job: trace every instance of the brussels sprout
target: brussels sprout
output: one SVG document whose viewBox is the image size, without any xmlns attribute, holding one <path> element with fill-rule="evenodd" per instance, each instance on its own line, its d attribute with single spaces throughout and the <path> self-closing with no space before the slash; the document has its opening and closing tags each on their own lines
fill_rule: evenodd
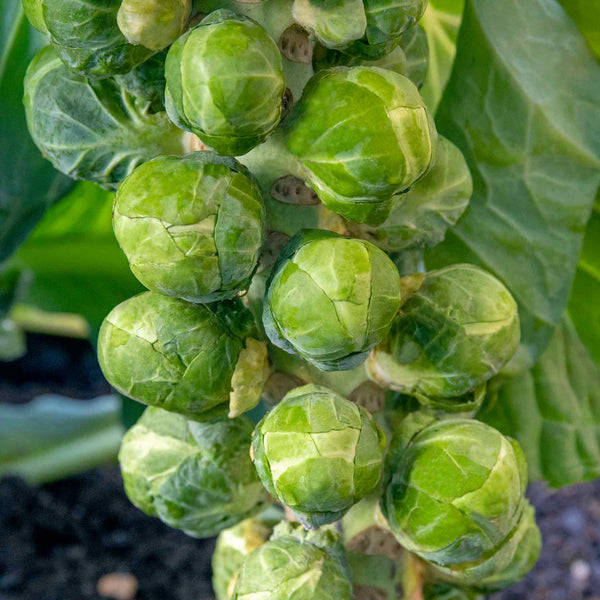
<svg viewBox="0 0 600 600">
<path fill-rule="evenodd" d="M 194 418 L 207 418 L 228 413 L 235 417 L 258 403 L 266 375 L 266 345 L 251 338 L 254 327 L 251 313 L 238 301 L 210 305 L 192 304 L 150 292 L 145 292 L 122 303 L 113 309 L 101 326 L 98 342 L 98 357 L 105 377 L 118 391 L 142 403 L 153 405 Z"/>
<path fill-rule="evenodd" d="M 388 341 L 372 353 L 367 364 L 370 376 L 382 386 L 417 396 L 449 398 L 463 396 L 496 374 L 514 354 L 519 344 L 520 334 L 519 321 L 516 302 L 503 284 L 491 274 L 474 265 L 462 264 L 451 266 L 425 274 L 404 278 L 403 284 L 415 288 L 411 295 L 403 294 L 403 298 L 407 298 L 392 326 Z"/>
<path fill-rule="evenodd" d="M 259 515 L 245 520 L 231 528 L 221 531 L 217 539 L 215 550 L 212 556 L 213 586 L 217 600 L 229 600 L 233 593 L 238 574 L 246 556 L 254 550 L 265 544 L 271 536 L 275 525 L 283 519 L 284 515 L 283 511 L 273 506 Z"/>
<path fill-rule="evenodd" d="M 419 89 L 424 84 L 429 62 L 429 47 L 426 32 L 421 26 L 416 26 L 407 30 L 399 37 L 398 46 L 391 52 L 376 60 L 368 60 L 358 56 L 354 56 L 317 44 L 313 52 L 313 65 L 316 71 L 335 66 L 372 66 L 387 69 L 408 77 Z"/>
<path fill-rule="evenodd" d="M 289 352 L 297 353 L 323 370 L 343 370 L 355 368 L 364 361 L 369 351 L 387 335 L 391 323 L 400 305 L 399 275 L 392 261 L 380 250 L 368 242 L 346 238 L 330 232 L 315 230 L 305 230 L 293 237 L 282 252 L 270 275 L 265 296 L 263 323 L 268 336 L 274 344 Z"/>
<path fill-rule="evenodd" d="M 442 241 L 449 226 L 456 224 L 466 208 L 472 193 L 473 185 L 470 172 L 462 153 L 452 142 L 440 136 L 432 165 L 429 171 L 405 193 L 394 196 L 389 217 L 379 227 L 371 227 L 350 222 L 347 225 L 349 231 L 356 236 L 370 241 L 387 252 L 399 252 L 417 248 L 433 246 Z"/>
<path fill-rule="evenodd" d="M 198 152 L 182 157 L 159 157 L 137 168 L 121 185 L 116 196 L 113 214 L 114 231 L 120 245 L 127 256 L 133 273 L 149 290 L 195 302 L 209 302 L 232 298 L 246 290 L 257 267 L 264 238 L 264 206 L 260 192 L 246 169 L 232 158 L 223 158 L 211 152 Z"/>
<path fill-rule="evenodd" d="M 259 24 L 251 19 L 227 10 L 217 10 L 209 15 L 196 27 L 179 38 L 169 50 L 166 66 L 167 90 L 167 108 L 173 121 L 182 128 L 193 132 L 208 146 L 220 154 L 236 156 L 244 154 L 263 141 L 280 122 L 285 88 L 281 55 L 276 44 Z"/>
<path fill-rule="evenodd" d="M 359 500 L 374 491 L 380 480 L 385 442 L 385 436 L 368 412 L 332 391 L 319 386 L 307 385 L 292 391 L 270 412 L 258 424 L 253 436 L 253 458 L 261 480 L 272 495 L 290 508 L 307 527 L 317 527 L 337 520 Z"/>
<path fill-rule="evenodd" d="M 331 0 L 324 2 L 320 0 L 294 0 L 293 12 L 295 20 L 312 33 L 321 44 L 328 48 L 337 49 L 372 61 L 390 52 L 398 45 L 401 34 L 414 24 L 422 17 L 428 0 Z"/>
<path fill-rule="evenodd" d="M 190 16 L 192 8 L 192 0 L 122 0 L 117 16 L 117 22 L 120 30 L 131 44 L 141 45 L 151 50 L 161 50 L 171 45 L 183 32 Z"/>
<path fill-rule="evenodd" d="M 317 73 L 310 81 L 286 124 L 286 142 L 288 150 L 298 158 L 306 169 L 306 177 L 321 199 L 330 209 L 351 220 L 377 225 L 384 221 L 389 212 L 391 196 L 409 188 L 427 171 L 432 160 L 437 137 L 433 120 L 413 83 L 404 76 L 380 68 L 359 66 L 355 67 L 335 67 Z"/>
<path fill-rule="evenodd" d="M 282 523 L 275 527 L 272 539 L 248 555 L 243 563 L 235 589 L 232 600 L 254 600 L 261 598 L 272 600 L 349 600 L 353 597 L 350 571 L 346 557 L 335 533 L 328 529 L 305 532 L 298 524 Z"/>
<path fill-rule="evenodd" d="M 97 77 L 102 77 L 127 72 L 150 57 L 153 51 L 143 47 L 130 44 L 120 31 L 117 21 L 117 15 L 122 0 L 41 0 L 43 18 L 54 48 L 61 59 L 66 65 L 80 74 Z"/>
<path fill-rule="evenodd" d="M 527 481 L 526 463 L 521 449 L 517 442 L 506 438 L 495 429 L 478 421 L 462 419 L 435 422 L 417 433 L 403 451 L 392 454 L 391 476 L 382 499 L 382 509 L 390 527 L 400 543 L 407 549 L 439 567 L 449 567 L 455 573 L 462 569 L 472 569 L 484 562 L 504 544 L 519 521 L 525 505 L 524 492 Z"/>
<path fill-rule="evenodd" d="M 164 112 L 152 113 L 152 101 L 141 102 L 117 84 L 113 78 L 91 80 L 75 74 L 66 67 L 50 47 L 39 52 L 29 65 L 26 76 L 24 102 L 29 130 L 36 145 L 58 170 L 72 178 L 92 181 L 108 189 L 114 189 L 138 165 L 160 154 L 177 154 L 183 151 L 182 132 L 172 125 Z"/>
<path fill-rule="evenodd" d="M 119 454 L 119 459 L 126 493 L 131 502 L 146 514 L 159 517 L 165 523 L 195 537 L 210 537 L 248 517 L 259 510 L 267 498 L 248 455 L 253 424 L 246 418 L 224 419 L 208 423 L 200 423 L 158 408 L 148 408 L 136 424 L 124 436 Z"/>
<path fill-rule="evenodd" d="M 42 0 L 22 0 L 23 8 L 26 16 L 33 27 L 42 33 L 47 33 L 47 28 L 43 16 Z"/>
</svg>

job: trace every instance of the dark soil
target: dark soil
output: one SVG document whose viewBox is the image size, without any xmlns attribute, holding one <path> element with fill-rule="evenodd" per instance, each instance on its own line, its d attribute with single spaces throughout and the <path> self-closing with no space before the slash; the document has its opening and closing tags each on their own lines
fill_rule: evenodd
<svg viewBox="0 0 600 600">
<path fill-rule="evenodd" d="M 117 466 L 108 466 L 62 481 L 34 489 L 16 477 L 0 479 L 0 600 L 100 600 L 95 587 L 103 575 L 115 573 L 134 574 L 139 586 L 136 600 L 212 600 L 210 560 L 215 542 L 194 539 L 143 514 L 129 503 L 124 493 Z M 600 480 L 555 492 L 537 484 L 530 488 L 529 495 L 537 510 L 537 517 L 544 539 L 544 549 L 536 567 L 523 582 L 495 596 L 493 600 L 600 600 L 600 484 Z M 0 402 L 25 402 L 42 393 L 56 393 L 78 398 L 92 398 L 110 391 L 99 369 L 92 346 L 88 342 L 43 336 L 28 336 L 28 356 L 14 363 L 0 363 Z"/>
<path fill-rule="evenodd" d="M 134 574 L 140 584 L 136 600 L 207 600 L 213 598 L 210 580 L 210 559 L 213 549 L 213 541 L 196 540 L 164 525 L 159 520 L 146 516 L 130 504 L 125 496 L 117 467 L 110 466 L 34 490 L 18 478 L 6 478 L 0 481 L 0 600 L 88 600 L 101 598 L 96 593 L 97 580 L 104 575 L 117 572 Z"/>
</svg>

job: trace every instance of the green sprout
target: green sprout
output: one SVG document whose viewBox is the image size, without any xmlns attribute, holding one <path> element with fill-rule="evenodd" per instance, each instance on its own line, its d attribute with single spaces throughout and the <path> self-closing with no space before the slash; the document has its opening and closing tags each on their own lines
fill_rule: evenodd
<svg viewBox="0 0 600 600">
<path fill-rule="evenodd" d="M 147 291 L 122 303 L 105 318 L 100 330 L 98 342 L 98 358 L 105 377 L 121 393 L 143 403 L 179 413 L 188 417 L 206 419 L 227 414 L 236 416 L 254 407 L 258 403 L 267 374 L 267 360 L 265 344 L 254 339 L 254 324 L 251 313 L 237 301 L 213 305 L 193 304 Z"/>
<path fill-rule="evenodd" d="M 385 436 L 368 412 L 328 389 L 311 384 L 291 391 L 257 426 L 253 439 L 254 462 L 262 482 L 272 495 L 288 507 L 309 527 L 316 527 L 336 521 L 358 501 L 375 490 L 381 478 Z"/>
<path fill-rule="evenodd" d="M 286 124 L 286 142 L 288 150 L 299 159 L 306 171 L 307 180 L 327 207 L 351 220 L 377 225 L 384 221 L 390 211 L 390 202 L 393 195 L 408 189 L 427 172 L 433 160 L 437 137 L 433 120 L 416 87 L 409 79 L 395 72 L 375 67 L 356 66 L 352 67 L 335 67 L 318 72 L 309 83 Z"/>
<path fill-rule="evenodd" d="M 350 600 L 352 596 L 352 585 L 350 571 L 345 554 L 336 534 L 328 529 L 306 532 L 299 526 L 289 523 L 282 523 L 276 527 L 271 540 L 248 555 L 242 565 L 232 598 L 232 600 L 251 600 L 262 597 L 271 600 L 287 600 L 293 597 L 296 600 Z"/>
<path fill-rule="evenodd" d="M 265 296 L 263 321 L 267 334 L 273 343 L 289 352 L 296 353 L 324 370 L 352 369 L 364 361 L 369 351 L 386 336 L 400 305 L 400 278 L 395 266 L 385 253 L 366 241 L 351 239 L 319 230 L 305 230 L 294 236 L 283 250 L 271 273 Z"/>
<path fill-rule="evenodd" d="M 251 19 L 226 10 L 217 10 L 209 15 L 195 28 L 182 35 L 170 48 L 166 66 L 167 88 L 167 108 L 173 121 L 182 128 L 193 132 L 208 146 L 220 154 L 234 156 L 243 155 L 265 139 L 279 123 L 282 113 L 285 85 L 281 56 L 275 43 L 261 26 Z"/>
<path fill-rule="evenodd" d="M 131 44 L 141 45 L 150 50 L 161 50 L 171 45 L 183 32 L 190 16 L 192 9 L 192 0 L 122 0 L 117 16 L 117 22 L 120 29 L 123 34 Z"/>
<path fill-rule="evenodd" d="M 119 459 L 126 493 L 132 503 L 147 514 L 158 517 L 168 525 L 182 530 L 194 537 L 210 537 L 259 511 L 267 498 L 248 454 L 253 423 L 244 417 L 201 423 L 161 409 L 150 407 L 124 437 L 119 454 Z"/>
<path fill-rule="evenodd" d="M 440 568 L 467 579 L 474 571 L 487 576 L 508 566 L 517 549 L 510 540 L 526 506 L 524 495 L 527 478 L 527 469 L 522 451 L 518 443 L 505 437 L 493 428 L 478 421 L 463 419 L 450 419 L 430 424 L 417 433 L 404 448 L 390 456 L 390 478 L 382 499 L 382 509 L 393 532 L 402 546 Z"/>
<path fill-rule="evenodd" d="M 469 393 L 498 373 L 511 358 L 519 346 L 520 332 L 517 304 L 505 286 L 492 275 L 475 265 L 462 264 L 404 278 L 405 301 L 391 328 L 389 339 L 369 357 L 368 369 L 372 378 L 383 387 L 389 388 L 419 397 L 459 397 Z"/>
<path fill-rule="evenodd" d="M 246 290 L 257 267 L 264 238 L 264 206 L 260 192 L 247 170 L 231 158 L 223 158 L 210 152 L 196 152 L 183 157 L 159 157 L 137 168 L 120 186 L 114 203 L 113 220 L 115 234 L 130 263 L 133 273 L 149 290 L 195 302 L 203 303 L 233 298 Z M 174 179 L 178 185 L 173 188 Z"/>
</svg>

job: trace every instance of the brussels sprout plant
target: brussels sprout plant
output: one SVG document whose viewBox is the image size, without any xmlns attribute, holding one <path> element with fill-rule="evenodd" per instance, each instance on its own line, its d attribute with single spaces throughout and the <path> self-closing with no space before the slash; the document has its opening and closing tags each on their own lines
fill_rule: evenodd
<svg viewBox="0 0 600 600">
<path fill-rule="evenodd" d="M 583 96 L 564 109 L 549 71 L 532 67 L 513 37 L 484 41 L 489 29 L 476 21 L 509 14 L 502 33 L 516 29 L 530 40 L 548 39 L 542 31 L 522 32 L 534 7 L 558 20 L 555 0 L 533 0 L 511 8 L 502 3 L 467 0 L 455 70 L 436 114 L 445 76 L 443 55 L 461 18 L 423 0 L 23 0 L 24 11 L 47 43 L 30 62 L 24 84 L 26 122 L 36 147 L 62 173 L 107 189 L 118 254 L 134 286 L 94 329 L 101 370 L 118 393 L 148 407 L 123 437 L 119 458 L 126 494 L 137 508 L 194 537 L 218 536 L 212 563 L 216 600 L 478 599 L 520 581 L 537 562 L 542 540 L 526 491 L 528 480 L 545 476 L 554 486 L 600 474 L 596 419 L 600 411 L 600 380 L 572 338 L 578 311 L 565 309 L 573 272 L 562 278 L 560 262 L 579 252 L 585 218 L 597 189 L 600 166 L 591 139 L 600 139 L 600 128 L 578 112 L 596 96 L 586 86 L 600 80 L 587 57 L 569 69 L 560 57 L 583 50 L 579 39 L 557 43 L 556 67 Z M 572 446 L 572 459 L 555 466 L 551 449 Z M 510 110 L 493 95 L 499 88 L 516 90 Z M 586 252 L 585 277 L 597 272 Z M 573 400 L 569 411 L 555 397 Z M 582 211 L 567 215 L 569 201 Z"/>
</svg>

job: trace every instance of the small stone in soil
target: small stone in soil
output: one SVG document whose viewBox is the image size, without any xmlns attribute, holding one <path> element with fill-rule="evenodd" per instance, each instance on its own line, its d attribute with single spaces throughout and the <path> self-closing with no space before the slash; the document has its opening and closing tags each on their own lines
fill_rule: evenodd
<svg viewBox="0 0 600 600">
<path fill-rule="evenodd" d="M 137 579 L 134 575 L 127 573 L 111 573 L 102 576 L 97 583 L 97 591 L 98 595 L 104 598 L 110 598 L 116 600 L 134 600 L 139 587 Z"/>
</svg>

